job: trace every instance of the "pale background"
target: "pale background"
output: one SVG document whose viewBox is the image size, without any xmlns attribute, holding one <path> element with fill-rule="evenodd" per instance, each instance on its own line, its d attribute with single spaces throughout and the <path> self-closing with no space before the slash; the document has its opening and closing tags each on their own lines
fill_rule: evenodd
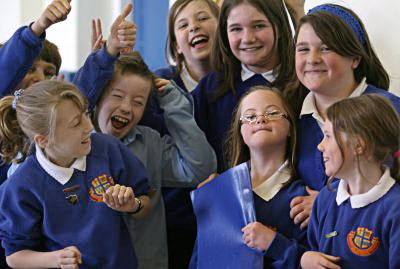
<svg viewBox="0 0 400 269">
<path fill-rule="evenodd" d="M 90 52 L 90 19 L 100 17 L 103 22 L 103 31 L 106 37 L 109 28 L 114 18 L 118 15 L 122 8 L 130 0 L 72 0 L 72 11 L 67 20 L 52 27 L 47 31 L 47 38 L 59 47 L 63 61 L 62 66 L 62 70 L 72 72 L 76 71 L 82 64 L 87 56 Z M 400 14 L 400 1 L 394 0 L 358 0 L 338 1 L 306 0 L 305 6 L 305 10 L 309 10 L 312 7 L 321 3 L 337 3 L 348 7 L 354 10 L 362 19 L 366 27 L 374 47 L 377 53 L 390 75 L 391 81 L 391 85 L 390 90 L 400 96 L 400 34 L 398 18 Z M 37 18 L 50 1 L 48 0 L 0 0 L 0 42 L 5 42 L 19 26 L 28 24 Z M 146 16 L 158 16 L 157 11 L 157 6 L 155 3 L 154 14 L 146 14 Z M 161 55 L 159 56 L 164 58 L 164 51 L 156 51 Z M 154 1 L 152 0 L 142 0 L 145 1 Z"/>
</svg>

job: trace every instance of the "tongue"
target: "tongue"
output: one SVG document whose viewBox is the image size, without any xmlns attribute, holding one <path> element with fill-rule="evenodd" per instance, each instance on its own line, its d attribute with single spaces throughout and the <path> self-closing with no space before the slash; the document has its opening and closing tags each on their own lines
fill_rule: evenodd
<svg viewBox="0 0 400 269">
<path fill-rule="evenodd" d="M 116 120 L 112 120 L 111 123 L 112 121 L 112 126 L 117 129 L 121 129 L 125 127 L 127 125 Z"/>
<path fill-rule="evenodd" d="M 194 44 L 195 49 L 196 48 L 200 48 L 204 47 L 207 43 L 207 41 L 203 40 L 205 41 L 196 42 L 198 43 Z"/>
</svg>

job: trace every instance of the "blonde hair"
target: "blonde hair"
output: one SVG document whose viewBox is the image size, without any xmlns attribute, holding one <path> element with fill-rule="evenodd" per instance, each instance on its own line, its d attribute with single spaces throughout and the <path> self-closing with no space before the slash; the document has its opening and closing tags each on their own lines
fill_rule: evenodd
<svg viewBox="0 0 400 269">
<path fill-rule="evenodd" d="M 392 105 L 386 98 L 376 94 L 367 94 L 357 97 L 344 99 L 330 106 L 327 111 L 327 118 L 332 123 L 334 136 L 341 152 L 342 158 L 344 158 L 343 150 L 346 145 L 342 140 L 339 132 L 345 133 L 351 141 L 355 141 L 356 139 L 360 139 L 365 143 L 365 153 L 380 165 L 387 165 L 391 166 L 391 176 L 399 182 L 400 176 L 399 172 L 400 162 L 399 158 L 393 159 L 393 155 L 400 147 L 400 120 L 397 112 Z M 333 177 L 328 180 L 331 181 Z"/>
<path fill-rule="evenodd" d="M 296 147 L 297 141 L 296 118 L 293 110 L 279 89 L 271 87 L 258 85 L 250 88 L 240 99 L 233 113 L 233 116 L 231 124 L 227 134 L 227 138 L 224 145 L 224 151 L 227 168 L 231 168 L 250 159 L 250 152 L 248 147 L 244 142 L 240 129 L 241 129 L 240 116 L 241 118 L 241 105 L 243 100 L 252 93 L 258 91 L 270 91 L 277 95 L 280 99 L 283 105 L 283 107 L 288 116 L 288 120 L 290 124 L 290 135 L 287 142 L 285 157 L 289 160 L 289 165 L 292 174 L 291 177 L 293 180 L 296 176 L 295 164 L 296 158 Z"/>
<path fill-rule="evenodd" d="M 5 97 L 0 100 L 0 154 L 3 161 L 9 163 L 15 158 L 18 152 L 23 153 L 24 160 L 34 142 L 34 136 L 39 134 L 48 137 L 50 143 L 54 142 L 54 135 L 56 126 L 57 112 L 57 106 L 64 100 L 71 100 L 82 111 L 87 110 L 87 101 L 76 87 L 72 84 L 54 80 L 46 80 L 34 84 L 21 92 L 15 103 L 15 110 L 12 106 L 15 96 L 9 96 Z"/>
</svg>

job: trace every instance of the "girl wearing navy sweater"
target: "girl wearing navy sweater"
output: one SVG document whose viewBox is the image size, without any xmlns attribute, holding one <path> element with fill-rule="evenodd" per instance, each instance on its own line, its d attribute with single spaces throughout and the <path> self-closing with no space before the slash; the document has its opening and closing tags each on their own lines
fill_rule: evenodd
<svg viewBox="0 0 400 269">
<path fill-rule="evenodd" d="M 251 86 L 260 85 L 270 85 L 283 89 L 295 79 L 294 64 L 294 44 L 290 27 L 290 16 L 283 1 L 277 0 L 266 1 L 262 0 L 225 0 L 221 8 L 212 57 L 215 71 L 209 74 L 201 80 L 196 89 L 192 92 L 195 103 L 195 115 L 199 126 L 205 133 L 208 140 L 216 152 L 218 159 L 218 171 L 224 171 L 222 147 L 232 117 L 232 113 L 240 98 Z"/>
<path fill-rule="evenodd" d="M 277 89 L 264 86 L 254 86 L 242 97 L 237 108 L 234 113 L 232 123 L 228 135 L 226 153 L 231 169 L 226 172 L 245 166 L 248 171 L 248 179 L 251 183 L 255 210 L 257 222 L 250 223 L 242 229 L 244 243 L 248 246 L 264 252 L 264 268 L 298 268 L 301 256 L 306 249 L 306 230 L 301 230 L 290 218 L 289 213 L 290 209 L 289 205 L 292 198 L 306 193 L 304 184 L 297 178 L 294 167 L 295 160 L 296 132 L 295 124 L 296 119 L 290 106 Z M 196 268 L 197 260 L 203 259 L 200 252 L 195 251 L 190 268 Z M 218 176 L 214 180 L 218 180 Z"/>
<path fill-rule="evenodd" d="M 19 268 L 137 268 L 137 261 L 127 227 L 121 216 L 132 213 L 137 219 L 143 217 L 149 209 L 149 198 L 145 195 L 149 190 L 145 168 L 129 149 L 116 139 L 105 135 L 92 133 L 93 126 L 88 116 L 86 100 L 73 85 L 58 81 L 47 81 L 37 83 L 24 90 L 17 91 L 14 96 L 5 97 L 0 100 L 1 130 L 1 153 L 4 160 L 14 159 L 17 152 L 27 154 L 30 144 L 36 149 L 0 188 L 0 235 L 9 266 Z"/>
<path fill-rule="evenodd" d="M 326 173 L 332 181 L 333 177 L 341 178 L 321 190 L 315 202 L 308 230 L 308 237 L 310 246 L 313 251 L 306 252 L 301 259 L 302 268 L 400 268 L 400 243 L 398 239 L 400 235 L 400 187 L 397 183 L 400 179 L 399 169 L 400 145 L 400 120 L 397 112 L 387 99 L 377 94 L 367 94 L 357 97 L 345 99 L 334 104 L 326 110 L 326 119 L 323 129 L 324 137 L 318 148 L 322 153 Z"/>
<path fill-rule="evenodd" d="M 322 153 L 318 151 L 317 146 L 323 138 L 322 126 L 326 118 L 326 111 L 329 106 L 342 99 L 369 93 L 376 93 L 385 97 L 391 102 L 398 112 L 400 112 L 400 98 L 388 92 L 389 82 L 389 77 L 371 46 L 367 33 L 361 21 L 353 11 L 337 5 L 325 4 L 311 9 L 308 14 L 300 19 L 296 37 L 296 73 L 302 85 L 302 89 L 308 92 L 301 109 L 299 126 L 298 161 L 297 170 L 301 179 L 313 190 L 318 191 L 324 187 L 327 181 Z M 296 223 L 301 223 L 304 228 L 308 222 L 316 192 L 310 192 L 314 195 L 296 198 L 291 204 L 292 210 L 291 214 Z"/>
</svg>

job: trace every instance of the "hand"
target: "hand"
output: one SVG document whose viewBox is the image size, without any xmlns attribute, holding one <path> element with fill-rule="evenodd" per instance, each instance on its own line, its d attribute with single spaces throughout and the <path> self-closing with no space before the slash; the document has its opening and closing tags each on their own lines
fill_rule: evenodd
<svg viewBox="0 0 400 269">
<path fill-rule="evenodd" d="M 302 255 L 300 263 L 301 263 L 301 267 L 305 269 L 316 269 L 323 268 L 336 269 L 340 269 L 341 267 L 336 264 L 340 261 L 340 257 L 337 257 L 324 254 L 320 252 L 311 251 L 307 251 Z"/>
<path fill-rule="evenodd" d="M 66 19 L 71 10 L 71 6 L 70 4 L 71 0 L 53 0 L 47 7 L 41 15 L 37 21 L 32 24 L 31 28 L 35 35 L 39 36 L 49 27 L 53 24 L 57 23 Z"/>
<path fill-rule="evenodd" d="M 64 81 L 65 79 L 65 74 L 61 73 L 62 74 L 58 74 L 60 75 L 58 76 L 55 75 L 50 78 L 50 80 L 55 80 Z"/>
<path fill-rule="evenodd" d="M 136 29 L 135 25 L 131 22 L 126 20 L 126 18 L 131 12 L 133 8 L 132 4 L 128 4 L 120 15 L 116 19 L 111 26 L 110 35 L 107 40 L 107 50 L 109 54 L 115 57 L 122 51 L 127 54 L 127 49 L 132 50 L 135 44 L 136 34 Z"/>
<path fill-rule="evenodd" d="M 163 92 L 165 89 L 165 87 L 171 83 L 170 81 L 165 79 L 159 78 L 155 78 L 154 81 L 155 85 L 159 92 Z"/>
<path fill-rule="evenodd" d="M 276 232 L 269 228 L 258 222 L 254 222 L 247 225 L 243 228 L 242 227 L 243 236 L 243 240 L 245 244 L 249 247 L 259 249 L 257 250 L 263 251 L 267 250 L 276 236 Z"/>
<path fill-rule="evenodd" d="M 209 175 L 209 177 L 197 185 L 197 188 L 199 188 L 208 183 L 220 175 L 217 173 L 211 173 L 213 174 Z"/>
<path fill-rule="evenodd" d="M 103 195 L 103 200 L 106 205 L 111 208 L 118 211 L 123 212 L 133 212 L 137 209 L 138 205 L 135 200 L 135 195 L 132 188 L 117 184 L 113 186 L 107 189 L 107 190 Z"/>
<path fill-rule="evenodd" d="M 312 190 L 308 187 L 306 187 L 306 191 L 307 191 L 309 195 L 307 196 L 300 196 L 293 198 L 290 204 L 291 209 L 290 212 L 290 216 L 294 221 L 294 223 L 298 225 L 300 224 L 300 229 L 305 229 L 308 225 L 312 211 L 313 204 L 315 200 L 315 199 L 319 192 L 317 191 Z"/>
<path fill-rule="evenodd" d="M 105 42 L 106 42 L 103 38 L 101 23 L 101 20 L 99 19 L 95 20 L 92 20 L 91 42 L 91 51 L 94 52 L 102 48 Z"/>
<path fill-rule="evenodd" d="M 75 269 L 79 268 L 79 264 L 82 264 L 82 259 L 81 254 L 77 247 L 73 246 L 70 246 L 63 249 L 56 251 L 55 250 L 56 258 L 57 268 L 62 268 Z"/>
</svg>

